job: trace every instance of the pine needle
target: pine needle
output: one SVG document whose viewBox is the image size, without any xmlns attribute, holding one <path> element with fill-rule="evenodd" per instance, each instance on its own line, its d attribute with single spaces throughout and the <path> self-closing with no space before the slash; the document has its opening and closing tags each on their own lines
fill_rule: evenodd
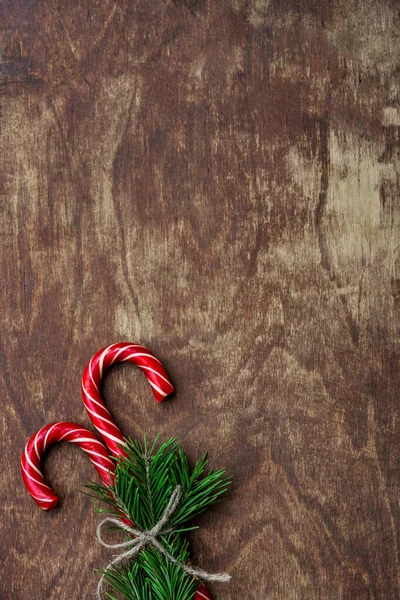
<svg viewBox="0 0 400 600">
<path fill-rule="evenodd" d="M 117 461 L 113 486 L 107 488 L 93 482 L 85 487 L 90 491 L 85 493 L 100 502 L 104 507 L 95 506 L 96 511 L 120 517 L 122 513 L 141 530 L 148 530 L 155 526 L 160 519 L 176 486 L 181 484 L 182 494 L 178 507 L 170 519 L 167 526 L 175 528 L 173 532 L 167 535 L 161 536 L 160 541 L 175 559 L 186 564 L 190 561 L 189 545 L 182 533 L 198 528 L 187 526 L 188 521 L 203 512 L 214 503 L 221 501 L 229 486 L 231 478 L 225 475 L 225 470 L 207 470 L 208 460 L 206 453 L 196 464 L 191 472 L 187 457 L 176 438 L 170 438 L 163 442 L 159 442 L 159 435 L 149 443 L 145 436 L 142 442 L 126 439 L 126 449 L 127 457 L 120 457 Z M 123 595 L 126 600 L 192 600 L 199 582 L 152 547 L 144 547 L 130 564 L 123 568 L 112 567 L 105 574 L 105 579 L 111 589 Z M 109 592 L 105 592 L 111 600 L 118 600 Z"/>
</svg>

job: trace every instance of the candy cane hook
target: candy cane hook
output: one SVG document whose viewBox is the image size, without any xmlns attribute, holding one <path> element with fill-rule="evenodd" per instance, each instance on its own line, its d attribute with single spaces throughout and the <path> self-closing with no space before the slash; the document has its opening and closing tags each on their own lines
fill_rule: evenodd
<svg viewBox="0 0 400 600">
<path fill-rule="evenodd" d="M 105 486 L 109 486 L 112 482 L 115 466 L 102 442 L 97 439 L 94 434 L 85 428 L 71 422 L 58 422 L 46 425 L 30 438 L 23 452 L 21 462 L 21 472 L 26 488 L 37 504 L 46 511 L 50 510 L 58 504 L 59 499 L 47 484 L 40 469 L 41 458 L 46 449 L 58 441 L 75 443 L 85 451 L 98 472 Z"/>
<path fill-rule="evenodd" d="M 123 450 L 125 443 L 122 433 L 114 421 L 112 416 L 106 407 L 100 393 L 100 385 L 105 370 L 114 364 L 122 362 L 132 362 L 143 370 L 152 389 L 156 400 L 160 402 L 174 390 L 166 372 L 159 360 L 145 347 L 135 344 L 122 342 L 110 345 L 95 354 L 85 368 L 82 381 L 82 395 L 84 404 L 91 420 L 112 453 L 116 456 L 127 456 Z"/>
<path fill-rule="evenodd" d="M 123 449 L 125 443 L 122 433 L 115 423 L 112 416 L 106 407 L 100 393 L 100 384 L 105 370 L 114 364 L 121 362 L 132 362 L 142 369 L 152 388 L 156 400 L 160 402 L 174 390 L 166 372 L 158 359 L 146 348 L 136 344 L 123 342 L 110 345 L 95 354 L 85 368 L 82 380 L 82 393 L 83 401 L 92 422 L 113 454 L 117 456 L 127 456 Z M 208 590 L 202 583 L 195 593 L 194 600 L 211 600 Z"/>
</svg>

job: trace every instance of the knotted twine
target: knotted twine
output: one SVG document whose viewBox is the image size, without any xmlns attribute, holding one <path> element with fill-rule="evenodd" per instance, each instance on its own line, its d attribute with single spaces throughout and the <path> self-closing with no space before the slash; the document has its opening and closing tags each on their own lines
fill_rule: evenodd
<svg viewBox="0 0 400 600">
<path fill-rule="evenodd" d="M 97 590 L 97 596 L 98 600 L 102 600 L 102 592 L 104 580 L 110 568 L 124 560 L 135 556 L 141 549 L 147 545 L 151 545 L 167 558 L 173 563 L 178 565 L 184 571 L 193 576 L 206 581 L 227 582 L 231 580 L 231 576 L 226 573 L 209 573 L 199 568 L 193 568 L 175 559 L 158 540 L 157 537 L 161 536 L 173 531 L 173 527 L 164 530 L 163 528 L 175 511 L 179 503 L 182 492 L 181 486 L 177 485 L 158 523 L 151 530 L 141 530 L 129 526 L 119 520 L 109 517 L 104 519 L 97 527 L 96 536 L 99 543 L 105 547 L 113 549 L 120 548 L 130 548 L 116 556 L 108 565 L 99 582 Z M 121 543 L 111 544 L 106 543 L 102 537 L 102 528 L 109 523 L 115 524 L 121 529 L 135 537 L 126 541 Z"/>
</svg>

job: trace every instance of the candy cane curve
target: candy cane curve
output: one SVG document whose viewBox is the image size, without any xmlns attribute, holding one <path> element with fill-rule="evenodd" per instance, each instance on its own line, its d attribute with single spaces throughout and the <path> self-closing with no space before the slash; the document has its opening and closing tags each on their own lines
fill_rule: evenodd
<svg viewBox="0 0 400 600">
<path fill-rule="evenodd" d="M 82 396 L 84 404 L 91 420 L 112 453 L 116 456 L 127 456 L 123 449 L 125 443 L 122 433 L 114 421 L 112 416 L 106 407 L 100 393 L 100 385 L 105 370 L 114 364 L 130 361 L 142 369 L 151 387 L 156 400 L 160 402 L 174 390 L 166 372 L 161 363 L 147 348 L 137 344 L 123 342 L 107 346 L 95 354 L 85 368 L 82 380 Z"/>
<path fill-rule="evenodd" d="M 107 450 L 100 440 L 91 432 L 83 427 L 71 422 L 55 422 L 45 426 L 32 436 L 26 445 L 21 460 L 21 472 L 26 488 L 37 504 L 46 511 L 53 509 L 58 503 L 59 499 L 47 484 L 41 471 L 40 466 L 42 456 L 46 449 L 57 442 L 70 442 L 79 446 L 88 456 L 98 472 L 104 485 L 108 486 L 112 483 L 115 464 L 110 458 Z"/>
<path fill-rule="evenodd" d="M 116 456 L 127 456 L 123 449 L 125 443 L 122 433 L 115 423 L 111 414 L 106 407 L 100 393 L 100 385 L 105 370 L 115 364 L 122 362 L 131 362 L 142 369 L 152 388 L 156 401 L 160 402 L 174 390 L 166 372 L 161 363 L 150 350 L 140 345 L 126 342 L 112 344 L 102 349 L 95 354 L 85 368 L 82 380 L 82 396 L 84 404 L 91 420 L 112 453 Z M 194 600 L 211 600 L 208 590 L 202 583 L 195 593 Z"/>
</svg>

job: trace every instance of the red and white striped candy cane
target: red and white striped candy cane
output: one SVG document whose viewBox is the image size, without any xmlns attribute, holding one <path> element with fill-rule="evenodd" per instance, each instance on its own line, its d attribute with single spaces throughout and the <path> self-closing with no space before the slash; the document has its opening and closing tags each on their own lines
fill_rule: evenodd
<svg viewBox="0 0 400 600">
<path fill-rule="evenodd" d="M 152 388 L 156 400 L 160 402 L 174 390 L 166 372 L 159 360 L 145 347 L 135 344 L 122 342 L 110 345 L 95 354 L 85 368 L 82 381 L 82 395 L 84 404 L 93 423 L 112 453 L 116 456 L 126 456 L 123 447 L 125 443 L 122 434 L 105 405 L 100 392 L 100 385 L 105 370 L 114 364 L 125 362 L 132 362 L 143 370 Z"/>
<path fill-rule="evenodd" d="M 123 342 L 110 345 L 95 354 L 85 368 L 82 380 L 82 397 L 90 418 L 106 444 L 115 456 L 126 456 L 123 447 L 125 443 L 122 433 L 115 423 L 112 416 L 106 407 L 100 392 L 100 384 L 105 370 L 114 364 L 122 362 L 131 362 L 142 369 L 152 388 L 156 400 L 160 402 L 174 390 L 166 372 L 158 359 L 146 348 L 136 344 Z M 194 600 L 211 600 L 209 593 L 203 583 L 195 593 Z"/>
<path fill-rule="evenodd" d="M 85 451 L 98 472 L 105 486 L 110 486 L 115 468 L 114 462 L 110 458 L 107 450 L 100 440 L 96 438 L 94 434 L 85 428 L 71 422 L 58 422 L 46 425 L 30 438 L 23 452 L 21 462 L 21 472 L 26 488 L 37 504 L 45 510 L 50 510 L 58 504 L 59 499 L 47 484 L 40 469 L 41 458 L 46 449 L 57 442 L 68 442 L 75 443 Z"/>
</svg>

